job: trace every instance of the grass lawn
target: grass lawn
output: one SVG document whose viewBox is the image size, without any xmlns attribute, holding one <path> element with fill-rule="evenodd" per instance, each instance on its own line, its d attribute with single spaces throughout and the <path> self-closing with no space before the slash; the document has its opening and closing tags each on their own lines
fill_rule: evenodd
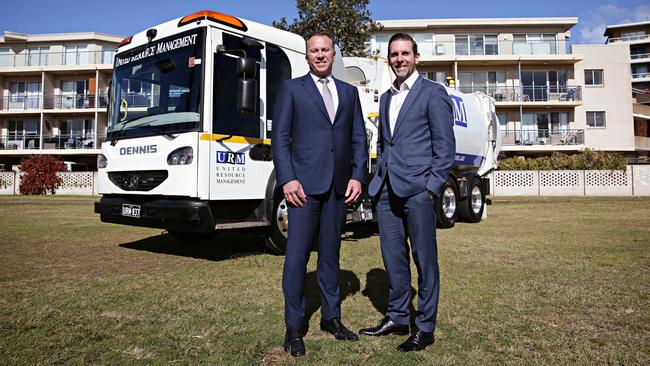
<svg viewBox="0 0 650 366">
<path fill-rule="evenodd" d="M 489 209 L 488 220 L 479 224 L 458 224 L 454 229 L 438 231 L 442 285 L 435 345 L 419 353 L 401 354 L 394 349 L 405 337 L 362 338 L 354 343 L 337 341 L 319 329 L 319 297 L 315 274 L 315 252 L 309 265 L 306 291 L 310 330 L 305 339 L 307 356 L 294 360 L 281 349 L 284 331 L 281 280 L 282 257 L 265 254 L 256 235 L 222 235 L 210 243 L 178 243 L 162 231 L 101 223 L 93 212 L 93 197 L 32 197 L 2 196 L 0 204 L 0 365 L 62 364 L 125 364 L 304 365 L 522 365 L 650 364 L 650 198 L 497 198 Z M 386 307 L 387 282 L 380 255 L 378 235 L 368 226 L 347 227 L 341 251 L 341 279 L 343 322 L 354 330 L 377 323 Z"/>
</svg>

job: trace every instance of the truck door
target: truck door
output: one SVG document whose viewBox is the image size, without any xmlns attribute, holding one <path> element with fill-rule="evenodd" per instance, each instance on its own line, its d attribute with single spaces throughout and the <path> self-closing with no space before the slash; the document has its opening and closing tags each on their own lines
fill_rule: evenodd
<svg viewBox="0 0 650 366">
<path fill-rule="evenodd" d="M 210 200 L 264 199 L 266 186 L 273 167 L 272 161 L 259 152 L 264 152 L 263 144 L 271 144 L 266 138 L 266 84 L 265 49 L 245 45 L 241 36 L 213 28 L 213 45 L 214 59 L 212 77 L 205 81 L 212 83 L 213 97 L 212 95 L 212 133 L 201 136 L 201 140 L 210 139 Z M 248 57 L 257 60 L 257 73 L 256 73 L 258 100 L 256 112 L 243 115 L 237 111 L 237 92 L 239 76 L 236 71 L 236 62 L 243 54 L 242 49 Z"/>
</svg>

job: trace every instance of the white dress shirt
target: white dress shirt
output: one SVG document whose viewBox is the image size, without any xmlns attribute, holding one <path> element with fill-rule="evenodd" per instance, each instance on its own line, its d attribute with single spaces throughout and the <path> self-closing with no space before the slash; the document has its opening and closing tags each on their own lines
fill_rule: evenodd
<svg viewBox="0 0 650 366">
<path fill-rule="evenodd" d="M 399 89 L 395 86 L 396 80 L 391 86 L 390 91 L 392 95 L 390 103 L 389 116 L 389 127 L 392 135 L 394 132 L 395 126 L 399 113 L 404 102 L 409 92 L 419 75 L 416 70 L 400 85 Z"/>
<path fill-rule="evenodd" d="M 328 81 L 327 85 L 332 95 L 333 102 L 334 106 L 334 114 L 338 110 L 338 106 L 339 100 L 335 83 L 333 78 L 331 74 L 326 77 Z M 323 83 L 318 81 L 322 78 L 314 74 L 315 73 L 309 72 L 316 85 L 322 97 L 323 89 Z"/>
</svg>

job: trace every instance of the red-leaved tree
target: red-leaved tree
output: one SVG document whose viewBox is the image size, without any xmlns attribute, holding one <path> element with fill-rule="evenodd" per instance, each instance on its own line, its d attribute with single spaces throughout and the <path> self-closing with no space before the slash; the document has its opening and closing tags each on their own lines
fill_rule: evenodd
<svg viewBox="0 0 650 366">
<path fill-rule="evenodd" d="M 26 195 L 37 195 L 51 193 L 53 195 L 62 182 L 62 179 L 55 174 L 60 171 L 65 171 L 64 163 L 53 156 L 41 155 L 31 157 L 24 160 L 21 165 L 21 169 L 24 173 L 20 179 L 20 193 Z"/>
</svg>

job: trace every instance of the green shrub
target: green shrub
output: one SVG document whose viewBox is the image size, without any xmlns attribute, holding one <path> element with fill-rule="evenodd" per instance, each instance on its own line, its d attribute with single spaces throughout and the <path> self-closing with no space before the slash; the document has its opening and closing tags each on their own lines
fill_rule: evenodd
<svg viewBox="0 0 650 366">
<path fill-rule="evenodd" d="M 499 170 L 624 170 L 627 164 L 623 155 L 613 152 L 599 151 L 587 149 L 579 153 L 570 155 L 559 152 L 554 152 L 551 156 L 547 156 L 534 158 L 514 157 L 503 159 L 499 161 Z"/>
</svg>

